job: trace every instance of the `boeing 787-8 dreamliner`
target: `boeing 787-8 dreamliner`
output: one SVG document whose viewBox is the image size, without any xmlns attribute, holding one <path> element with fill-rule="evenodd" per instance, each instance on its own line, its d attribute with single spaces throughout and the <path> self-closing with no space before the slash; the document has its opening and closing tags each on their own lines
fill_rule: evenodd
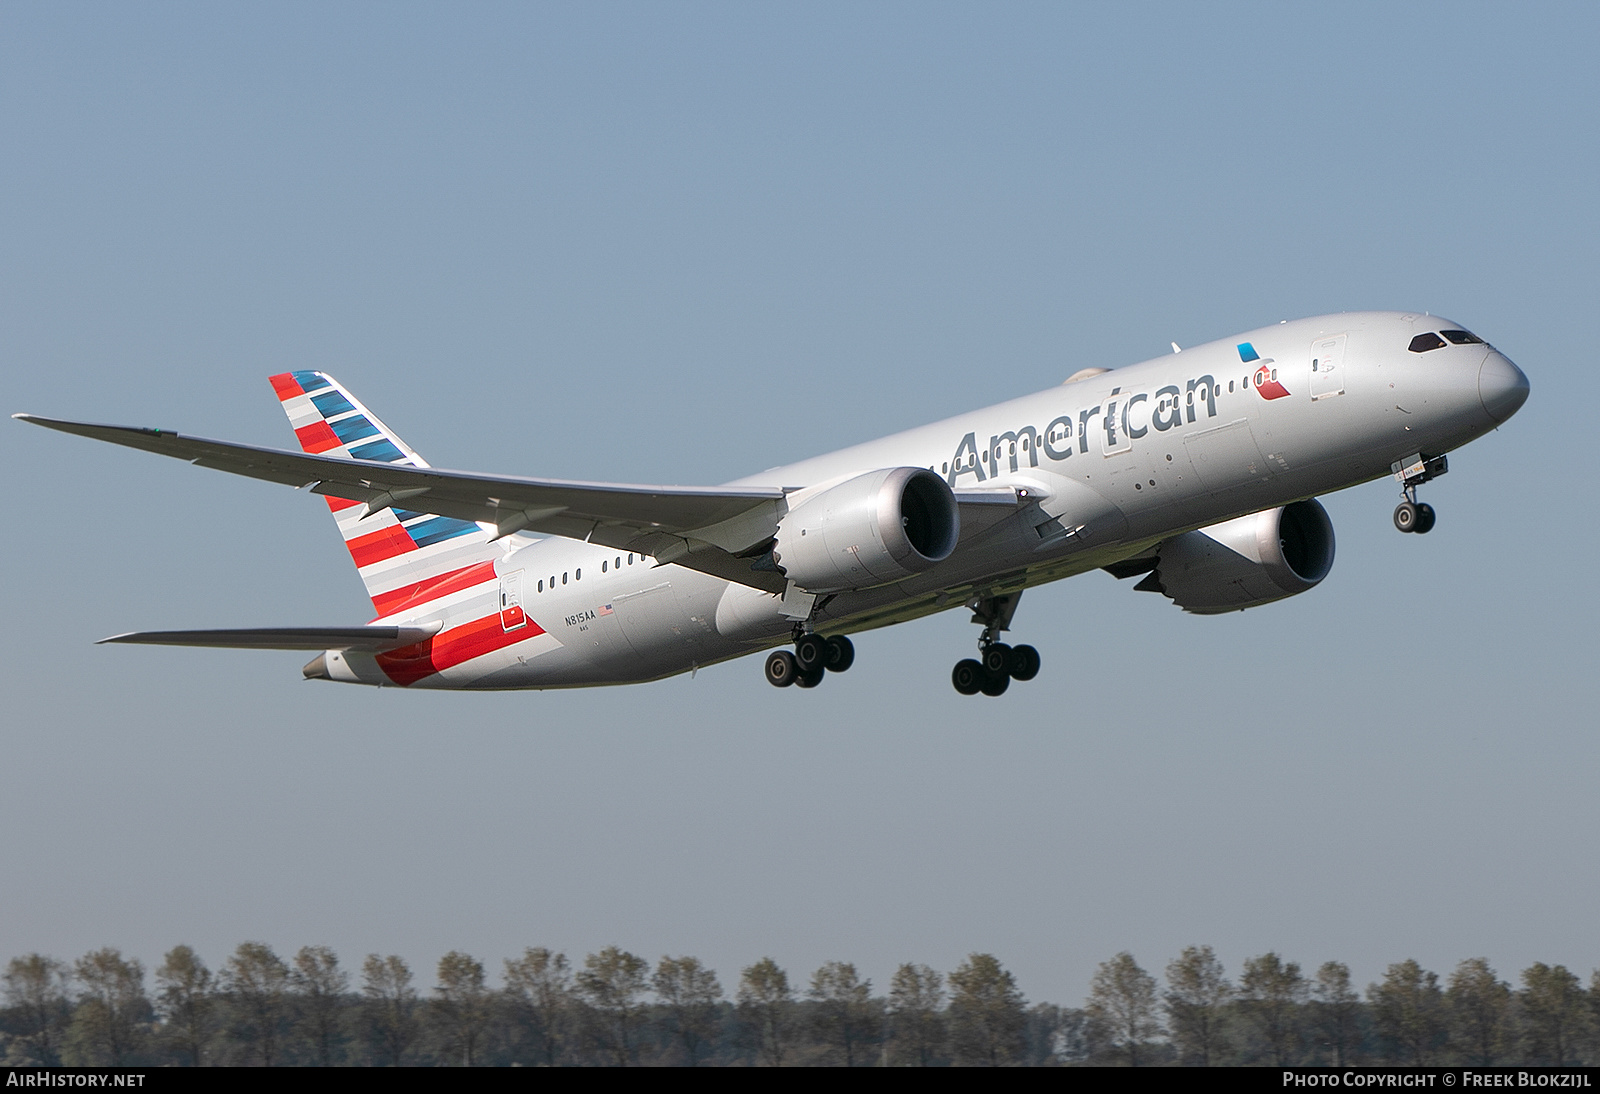
<svg viewBox="0 0 1600 1094">
<path fill-rule="evenodd" d="M 1416 488 L 1447 469 L 1446 453 L 1501 425 L 1527 400 L 1529 382 L 1513 362 L 1458 323 L 1417 313 L 1366 312 L 1290 321 L 1119 369 L 1086 368 L 1055 388 L 715 487 L 646 486 L 549 480 L 435 470 L 326 372 L 296 370 L 270 378 L 303 451 L 275 450 L 192 437 L 165 429 L 92 425 L 17 414 L 22 420 L 324 495 L 377 612 L 366 626 L 136 632 L 104 641 L 317 651 L 304 676 L 353 683 L 451 689 L 550 688 L 645 682 L 772 647 L 764 671 L 773 685 L 813 687 L 854 660 L 849 634 L 961 607 L 982 627 L 977 658 L 960 660 L 951 677 L 959 693 L 997 695 L 1040 671 L 1036 649 L 1002 642 L 1026 588 L 1100 568 L 1199 614 L 1257 607 L 1314 588 L 1334 563 L 1334 531 L 1316 496 L 1392 474 L 1404 496 L 1392 517 L 1400 532 L 1428 533 L 1436 519 Z"/>
</svg>

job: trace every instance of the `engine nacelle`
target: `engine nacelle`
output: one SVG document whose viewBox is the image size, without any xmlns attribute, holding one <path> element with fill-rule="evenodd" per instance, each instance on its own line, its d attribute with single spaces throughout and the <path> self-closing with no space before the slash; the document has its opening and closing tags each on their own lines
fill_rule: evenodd
<svg viewBox="0 0 1600 1094">
<path fill-rule="evenodd" d="M 799 503 L 781 519 L 773 548 L 774 560 L 789 579 L 808 592 L 821 593 L 880 586 L 920 573 L 951 555 L 959 536 L 959 512 L 953 492 L 944 479 L 924 468 L 900 467 L 871 472 L 849 479 Z"/>
<path fill-rule="evenodd" d="M 1332 523 L 1321 504 L 1313 498 L 1183 534 L 1160 545 L 1156 568 L 1137 588 L 1162 592 L 1186 611 L 1198 614 L 1217 614 L 1265 604 L 1307 591 L 1317 585 L 1330 572 L 1336 548 Z"/>
</svg>

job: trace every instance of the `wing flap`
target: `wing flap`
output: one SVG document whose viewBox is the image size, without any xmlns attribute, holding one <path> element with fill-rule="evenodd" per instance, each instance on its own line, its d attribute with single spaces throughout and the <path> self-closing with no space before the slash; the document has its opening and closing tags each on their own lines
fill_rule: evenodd
<svg viewBox="0 0 1600 1094">
<path fill-rule="evenodd" d="M 960 541 L 963 546 L 968 546 L 979 536 L 1019 510 L 1027 501 L 1027 494 L 1012 487 L 995 487 L 982 489 L 966 489 L 954 491 L 960 517 Z"/>
</svg>

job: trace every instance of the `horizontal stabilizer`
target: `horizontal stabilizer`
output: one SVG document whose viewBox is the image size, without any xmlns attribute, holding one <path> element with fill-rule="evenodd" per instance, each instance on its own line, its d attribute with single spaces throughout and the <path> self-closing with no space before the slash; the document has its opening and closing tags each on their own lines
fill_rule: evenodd
<svg viewBox="0 0 1600 1094">
<path fill-rule="evenodd" d="M 272 628 L 131 632 L 102 639 L 100 643 L 150 644 L 223 648 L 288 650 L 357 650 L 377 653 L 396 649 L 426 640 L 440 629 L 438 623 L 428 626 L 377 626 Z"/>
</svg>

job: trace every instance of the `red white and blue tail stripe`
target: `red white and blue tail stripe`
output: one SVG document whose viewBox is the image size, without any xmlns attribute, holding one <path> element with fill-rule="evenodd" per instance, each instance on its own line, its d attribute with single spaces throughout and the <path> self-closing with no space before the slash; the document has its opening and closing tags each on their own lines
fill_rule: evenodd
<svg viewBox="0 0 1600 1094">
<path fill-rule="evenodd" d="M 499 553 L 489 545 L 489 533 L 475 523 L 394 507 L 361 518 L 361 502 L 329 497 L 328 504 L 380 618 L 495 580 L 494 560 Z M 304 451 L 314 454 L 424 467 L 429 465 L 334 379 L 319 371 L 293 371 L 269 378 Z"/>
</svg>

